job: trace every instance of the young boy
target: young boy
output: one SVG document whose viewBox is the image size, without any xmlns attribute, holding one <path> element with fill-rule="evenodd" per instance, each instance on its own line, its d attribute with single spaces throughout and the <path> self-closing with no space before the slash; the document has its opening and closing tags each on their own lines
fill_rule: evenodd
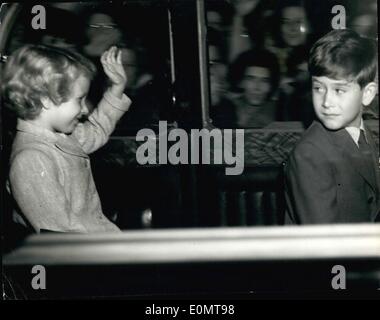
<svg viewBox="0 0 380 320">
<path fill-rule="evenodd" d="M 3 80 L 3 95 L 5 103 L 18 115 L 17 132 L 12 148 L 9 177 L 11 192 L 22 212 L 15 213 L 14 220 L 39 232 L 45 230 L 63 232 L 83 232 L 120 231 L 118 227 L 106 218 L 102 212 L 100 200 L 93 180 L 88 154 L 96 150 L 106 143 L 118 120 L 128 109 L 131 103 L 130 99 L 123 94 L 127 79 L 121 60 L 121 53 L 116 47 L 112 47 L 101 56 L 101 63 L 111 85 L 92 114 L 83 123 L 79 122 L 88 112 L 86 105 L 86 97 L 95 69 L 91 62 L 79 55 L 65 50 L 46 46 L 27 45 L 16 51 L 6 64 Z"/>
<path fill-rule="evenodd" d="M 379 193 L 380 186 L 378 150 L 368 129 L 364 124 L 362 118 L 363 108 L 369 105 L 376 95 L 378 85 L 374 82 L 377 70 L 377 47 L 371 40 L 362 38 L 351 30 L 334 30 L 316 42 L 310 52 L 309 69 L 312 79 L 312 92 L 314 109 L 318 120 L 313 122 L 291 154 L 285 167 L 285 193 L 287 208 L 285 224 L 314 224 L 371 222 L 379 221 L 380 198 Z"/>
</svg>

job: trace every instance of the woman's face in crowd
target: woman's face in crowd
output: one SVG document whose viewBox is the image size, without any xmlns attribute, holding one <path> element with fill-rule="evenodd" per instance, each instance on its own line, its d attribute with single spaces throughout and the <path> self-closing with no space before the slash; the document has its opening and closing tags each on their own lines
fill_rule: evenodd
<svg viewBox="0 0 380 320">
<path fill-rule="evenodd" d="M 377 23 L 376 19 L 376 15 L 368 14 L 364 14 L 356 17 L 354 19 L 351 26 L 352 29 L 362 36 L 367 37 L 376 37 L 376 27 Z"/>
<path fill-rule="evenodd" d="M 246 70 L 243 79 L 241 83 L 241 87 L 243 91 L 243 96 L 247 105 L 252 106 L 260 106 L 266 102 L 269 96 L 271 89 L 270 70 L 266 68 L 258 66 L 249 66 Z"/>
<path fill-rule="evenodd" d="M 111 46 L 116 44 L 122 40 L 122 34 L 112 17 L 106 14 L 100 13 L 94 13 L 89 19 L 87 26 L 86 33 L 88 40 L 88 46 L 91 48 L 88 54 L 94 56 L 100 56 L 104 51 L 109 49 Z"/>
<path fill-rule="evenodd" d="M 208 27 L 216 30 L 221 31 L 223 28 L 223 20 L 221 16 L 218 12 L 214 11 L 208 11 L 207 14 L 207 19 Z"/>
<path fill-rule="evenodd" d="M 308 27 L 307 19 L 305 9 L 302 7 L 285 7 L 282 13 L 281 28 L 281 32 L 282 38 L 286 45 L 292 47 L 298 46 L 304 44 L 306 40 L 307 33 Z"/>
</svg>

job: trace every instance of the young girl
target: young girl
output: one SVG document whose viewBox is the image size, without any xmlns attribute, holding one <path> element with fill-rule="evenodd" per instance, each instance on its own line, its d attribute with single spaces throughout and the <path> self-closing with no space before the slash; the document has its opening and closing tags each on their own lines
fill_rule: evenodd
<svg viewBox="0 0 380 320">
<path fill-rule="evenodd" d="M 18 119 L 16 136 L 12 147 L 9 178 L 11 191 L 21 211 L 14 216 L 16 221 L 32 228 L 37 232 L 44 230 L 66 232 L 86 232 L 119 231 L 119 228 L 106 218 L 102 212 L 100 200 L 94 183 L 88 154 L 95 151 L 106 143 L 118 120 L 128 109 L 131 103 L 130 99 L 123 94 L 128 79 L 122 65 L 121 51 L 113 46 L 101 56 L 101 63 L 111 85 L 94 111 L 83 123 L 80 119 L 87 115 L 86 98 L 95 69 L 92 63 L 80 55 L 61 49 L 38 45 L 27 45 L 16 51 L 10 58 L 5 67 L 2 90 L 5 104 L 16 112 Z"/>
</svg>

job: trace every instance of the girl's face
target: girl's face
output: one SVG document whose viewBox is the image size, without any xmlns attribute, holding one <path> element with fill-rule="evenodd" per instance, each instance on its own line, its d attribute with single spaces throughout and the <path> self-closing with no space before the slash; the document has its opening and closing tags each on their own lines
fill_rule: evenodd
<svg viewBox="0 0 380 320">
<path fill-rule="evenodd" d="M 304 7 L 288 7 L 284 8 L 282 13 L 281 28 L 281 32 L 282 38 L 286 45 L 292 47 L 298 46 L 303 44 L 306 42 L 307 30 L 308 30 L 306 13 Z"/>
<path fill-rule="evenodd" d="M 72 133 L 75 128 L 79 122 L 79 119 L 84 115 L 88 113 L 88 109 L 86 105 L 86 99 L 89 89 L 90 85 L 90 81 L 86 76 L 81 75 L 74 81 L 72 89 L 71 95 L 68 101 L 64 102 L 57 106 L 53 104 L 50 107 L 48 111 L 49 113 L 48 119 L 50 128 L 49 129 L 54 132 L 58 132 L 68 134 Z"/>
</svg>

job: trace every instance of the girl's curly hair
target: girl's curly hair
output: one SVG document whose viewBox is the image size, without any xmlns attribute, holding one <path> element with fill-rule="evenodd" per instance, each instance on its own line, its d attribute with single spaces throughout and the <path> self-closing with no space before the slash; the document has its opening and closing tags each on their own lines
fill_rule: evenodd
<svg viewBox="0 0 380 320">
<path fill-rule="evenodd" d="M 41 45 L 25 45 L 14 52 L 10 57 L 6 63 L 2 79 L 2 94 L 4 105 L 14 111 L 19 118 L 26 119 L 34 119 L 40 114 L 42 107 L 41 99 L 48 98 L 56 105 L 58 105 L 69 100 L 71 93 L 73 83 L 78 77 L 82 75 L 90 79 L 94 76 L 96 69 L 92 62 L 79 54 L 59 48 Z"/>
</svg>

